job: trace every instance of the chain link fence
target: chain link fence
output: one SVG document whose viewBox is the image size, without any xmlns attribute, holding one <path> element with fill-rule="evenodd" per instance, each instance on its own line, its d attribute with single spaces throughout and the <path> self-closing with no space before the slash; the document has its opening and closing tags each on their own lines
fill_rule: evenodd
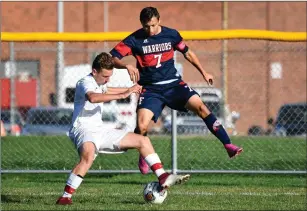
<svg viewBox="0 0 307 211">
<path fill-rule="evenodd" d="M 185 60 L 181 54 L 176 53 L 176 65 L 185 82 L 199 93 L 202 100 L 223 124 L 234 143 L 244 148 L 244 152 L 236 159 L 230 161 L 222 145 L 208 130 L 202 120 L 193 113 L 177 112 L 176 122 L 172 122 L 172 113 L 169 108 L 165 108 L 157 124 L 150 124 L 149 135 L 166 168 L 182 172 L 233 172 L 299 172 L 306 171 L 306 136 L 307 120 L 306 97 L 306 42 L 285 42 L 258 40 L 216 40 L 212 41 L 187 41 L 187 45 L 195 52 L 207 72 L 214 76 L 214 87 L 209 87 L 194 67 Z M 3 43 L 1 69 L 2 106 L 1 119 L 9 135 L 1 139 L 1 166 L 4 171 L 69 171 L 79 159 L 73 145 L 66 135 L 72 117 L 74 89 L 76 82 L 91 71 L 91 64 L 95 56 L 102 51 L 108 52 L 117 42 L 65 42 L 62 54 L 64 61 L 59 65 L 60 58 L 57 43 L 47 42 L 19 43 Z M 103 118 L 104 122 L 111 127 L 129 127 L 132 132 L 135 126 L 137 96 L 133 95 L 129 99 L 106 103 Z M 137 172 L 138 153 L 134 150 L 130 150 L 126 153 L 118 155 L 102 155 L 97 158 L 91 171 L 110 172 Z M 132 85 L 126 70 L 116 70 L 109 86 L 123 87 Z M 177 132 L 176 149 L 172 141 L 172 124 L 176 124 Z M 123 58 L 127 62 L 135 64 L 134 58 Z M 176 159 L 172 157 L 172 149 L 176 150 Z M 174 159 L 178 162 L 174 168 Z"/>
</svg>

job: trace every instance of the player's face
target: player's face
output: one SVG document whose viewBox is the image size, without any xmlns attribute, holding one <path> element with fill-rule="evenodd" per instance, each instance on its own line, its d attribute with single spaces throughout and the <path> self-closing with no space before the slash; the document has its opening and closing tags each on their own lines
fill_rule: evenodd
<svg viewBox="0 0 307 211">
<path fill-rule="evenodd" d="M 149 36 L 152 36 L 157 34 L 160 33 L 161 29 L 160 24 L 160 20 L 157 19 L 157 17 L 152 17 L 150 21 L 146 23 L 142 23 L 143 28 Z"/>
<path fill-rule="evenodd" d="M 113 73 L 113 69 L 102 69 L 102 71 L 98 72 L 97 72 L 94 68 L 93 73 L 94 78 L 98 85 L 103 85 L 107 83 L 110 79 L 110 77 L 111 77 Z"/>
</svg>

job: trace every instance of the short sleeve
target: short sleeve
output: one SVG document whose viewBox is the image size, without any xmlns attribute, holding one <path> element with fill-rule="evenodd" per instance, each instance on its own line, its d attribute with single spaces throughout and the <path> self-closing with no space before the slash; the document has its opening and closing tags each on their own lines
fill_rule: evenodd
<svg viewBox="0 0 307 211">
<path fill-rule="evenodd" d="M 102 93 L 106 93 L 107 91 L 107 85 L 106 84 L 101 86 L 102 92 Z"/>
<path fill-rule="evenodd" d="M 117 57 L 117 58 L 121 59 L 126 56 L 132 55 L 133 41 L 133 37 L 134 36 L 130 35 L 129 36 L 115 46 L 110 52 L 110 53 L 113 57 Z"/>
<path fill-rule="evenodd" d="M 188 47 L 185 43 L 179 32 L 175 30 L 174 43 L 174 48 L 180 52 L 182 53 L 186 53 L 188 51 Z"/>
<path fill-rule="evenodd" d="M 80 83 L 80 88 L 84 94 L 88 93 L 89 92 L 95 92 L 96 87 L 94 83 L 93 83 L 89 80 L 82 80 Z"/>
</svg>

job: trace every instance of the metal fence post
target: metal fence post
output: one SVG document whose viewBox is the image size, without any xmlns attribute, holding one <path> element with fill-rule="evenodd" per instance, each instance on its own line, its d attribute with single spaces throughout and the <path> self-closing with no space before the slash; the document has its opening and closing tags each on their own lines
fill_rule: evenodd
<svg viewBox="0 0 307 211">
<path fill-rule="evenodd" d="M 228 104 L 228 69 L 227 65 L 228 53 L 228 40 L 224 39 L 222 42 L 222 57 L 221 55 L 222 63 L 221 67 L 222 73 L 222 91 L 223 96 L 222 105 L 223 107 L 222 112 L 223 112 L 221 116 L 222 116 L 225 128 L 226 126 L 226 107 Z M 223 30 L 227 30 L 228 28 L 228 2 L 223 2 L 222 13 L 222 26 Z"/>
<path fill-rule="evenodd" d="M 172 120 L 171 118 L 172 126 L 172 159 L 172 172 L 173 174 L 177 174 L 177 111 L 172 109 Z M 174 63 L 176 66 L 176 51 L 174 54 Z"/>
<path fill-rule="evenodd" d="M 177 173 L 177 126 L 176 122 L 177 116 L 177 112 L 176 110 L 172 110 L 172 173 L 175 174 Z"/>
<path fill-rule="evenodd" d="M 15 124 L 15 97 L 16 93 L 15 88 L 16 68 L 15 63 L 15 57 L 14 46 L 14 42 L 10 42 L 9 47 L 10 45 L 10 124 L 11 134 L 13 131 L 13 127 Z"/>
<path fill-rule="evenodd" d="M 63 94 L 62 90 L 61 81 L 63 76 L 64 62 L 64 43 L 62 42 L 58 42 L 57 45 L 57 54 L 56 73 L 56 98 L 57 106 L 63 106 L 60 104 L 64 103 L 62 102 Z M 61 33 L 64 31 L 64 2 L 62 1 L 58 1 L 57 8 L 58 8 L 57 23 L 58 32 Z"/>
</svg>

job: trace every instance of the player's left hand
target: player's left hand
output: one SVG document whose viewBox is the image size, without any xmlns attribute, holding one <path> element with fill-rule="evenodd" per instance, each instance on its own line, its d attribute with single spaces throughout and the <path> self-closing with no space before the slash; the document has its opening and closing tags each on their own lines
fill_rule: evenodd
<svg viewBox="0 0 307 211">
<path fill-rule="evenodd" d="M 139 81 L 140 77 L 139 70 L 137 68 L 132 65 L 127 65 L 126 67 L 130 76 L 131 82 L 132 80 L 134 84 L 135 83 Z"/>
<path fill-rule="evenodd" d="M 213 76 L 211 74 L 207 73 L 204 75 L 205 82 L 206 81 L 210 87 L 211 86 L 213 85 Z"/>
</svg>

